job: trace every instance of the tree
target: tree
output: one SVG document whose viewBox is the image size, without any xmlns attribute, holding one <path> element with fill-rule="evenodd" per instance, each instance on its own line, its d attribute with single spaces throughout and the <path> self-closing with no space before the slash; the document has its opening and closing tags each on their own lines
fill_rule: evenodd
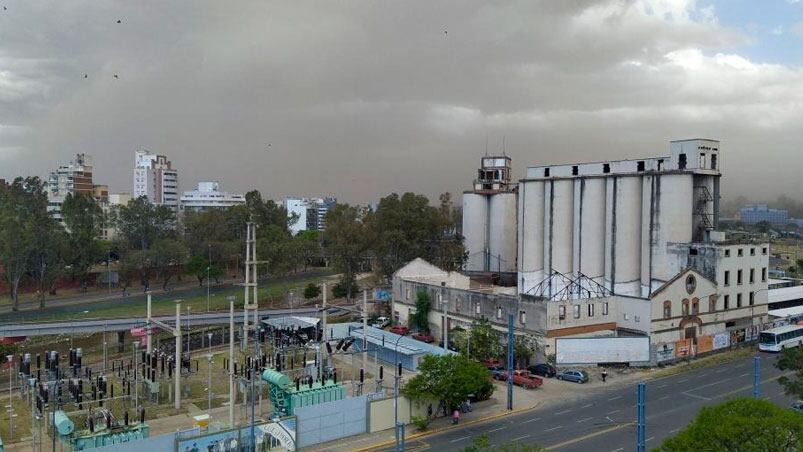
<svg viewBox="0 0 803 452">
<path fill-rule="evenodd" d="M 321 293 L 321 288 L 318 284 L 310 283 L 304 289 L 303 295 L 305 299 L 313 299 L 318 297 Z"/>
<path fill-rule="evenodd" d="M 493 329 L 489 321 L 484 317 L 472 322 L 472 326 L 469 335 L 471 357 L 478 360 L 495 359 L 503 354 L 503 347 L 500 338 L 501 334 Z"/>
<path fill-rule="evenodd" d="M 431 306 L 431 298 L 429 292 L 425 290 L 419 290 L 417 293 L 414 313 L 410 315 L 409 322 L 411 328 L 421 331 L 429 331 L 429 322 L 428 317 Z"/>
<path fill-rule="evenodd" d="M 199 255 L 197 255 L 190 258 L 186 266 L 186 272 L 196 277 L 199 283 L 199 286 L 203 286 L 208 276 L 217 280 L 220 276 L 222 272 L 219 266 L 210 263 L 208 259 Z"/>
<path fill-rule="evenodd" d="M 169 282 L 175 274 L 180 273 L 187 256 L 187 250 L 181 242 L 175 239 L 163 238 L 155 242 L 152 246 L 150 253 L 156 275 L 162 286 L 162 290 L 166 290 Z"/>
<path fill-rule="evenodd" d="M 332 259 L 335 268 L 342 273 L 341 283 L 345 283 L 345 295 L 348 300 L 352 299 L 354 292 L 352 282 L 356 280 L 356 275 L 365 259 L 367 251 L 370 246 L 370 241 L 366 217 L 358 208 L 347 204 L 336 204 L 326 214 L 326 229 L 324 235 L 325 246 Z"/>
<path fill-rule="evenodd" d="M 157 206 L 150 203 L 146 197 L 142 196 L 129 202 L 126 206 L 122 206 L 118 209 L 117 218 L 118 228 L 128 247 L 134 250 L 148 250 L 153 243 L 160 239 L 173 235 L 175 231 L 175 214 L 168 206 Z"/>
<path fill-rule="evenodd" d="M 86 289 L 89 270 L 101 257 L 102 251 L 98 238 L 100 234 L 103 221 L 102 210 L 98 204 L 91 196 L 82 194 L 68 194 L 65 198 L 61 208 L 65 226 L 68 232 L 68 245 L 70 250 L 68 264 L 73 279 L 80 281 L 82 289 Z"/>
<path fill-rule="evenodd" d="M 519 335 L 514 337 L 513 351 L 516 368 L 522 368 L 527 365 L 537 349 L 537 343 L 533 337 L 529 335 Z"/>
<path fill-rule="evenodd" d="M 767 401 L 748 398 L 740 398 L 714 406 L 704 407 L 691 424 L 673 437 L 666 439 L 657 450 L 667 452 L 698 450 L 715 452 L 742 451 L 746 452 L 783 451 L 796 451 L 803 450 L 803 417 L 791 411 L 777 406 Z"/>
<path fill-rule="evenodd" d="M 794 371 L 793 376 L 781 376 L 778 381 L 783 387 L 786 394 L 795 397 L 799 399 L 803 399 L 803 348 L 799 347 L 794 347 L 782 350 L 778 359 L 775 365 L 779 370 L 786 371 Z"/>
<path fill-rule="evenodd" d="M 488 395 L 492 394 L 494 387 L 489 378 L 487 370 L 481 365 L 461 355 L 450 354 L 441 356 L 428 355 L 423 358 L 418 367 L 418 374 L 407 382 L 402 389 L 402 393 L 412 401 L 425 402 L 436 400 L 450 411 L 458 407 L 472 395 Z"/>
<path fill-rule="evenodd" d="M 319 231 L 300 231 L 293 239 L 295 245 L 294 247 L 299 256 L 300 260 L 306 273 L 308 266 L 317 264 L 320 260 L 322 254 L 321 241 Z"/>
<path fill-rule="evenodd" d="M 64 274 L 69 252 L 69 241 L 66 230 L 44 211 L 39 219 L 35 220 L 33 227 L 32 246 L 27 265 L 32 278 L 36 283 L 40 308 L 44 308 L 46 293 L 55 293 L 54 284 L 58 277 Z"/>
<path fill-rule="evenodd" d="M 37 218 L 41 218 L 41 212 L 46 211 L 47 201 L 42 182 L 36 177 L 22 178 L 18 177 L 11 184 L 0 186 L 0 264 L 3 269 L 3 275 L 10 288 L 12 305 L 12 310 L 18 310 L 19 302 L 18 296 L 20 283 L 28 268 L 28 262 L 35 247 L 34 232 Z"/>
</svg>

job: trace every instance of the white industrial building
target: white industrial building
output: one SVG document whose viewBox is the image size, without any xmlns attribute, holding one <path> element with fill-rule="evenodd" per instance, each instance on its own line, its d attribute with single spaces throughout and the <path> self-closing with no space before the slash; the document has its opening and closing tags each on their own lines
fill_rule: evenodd
<svg viewBox="0 0 803 452">
<path fill-rule="evenodd" d="M 172 163 L 163 155 L 152 154 L 147 151 L 139 150 L 135 152 L 134 176 L 133 181 L 134 186 L 133 193 L 134 198 L 145 196 L 151 203 L 170 207 L 174 212 L 178 213 L 179 200 L 178 187 L 178 171 L 172 167 Z"/>
<path fill-rule="evenodd" d="M 325 218 L 327 211 L 337 203 L 336 198 L 286 198 L 284 201 L 284 206 L 289 219 L 295 217 L 295 221 L 289 226 L 291 233 L 295 235 L 302 231 L 313 230 L 325 230 Z"/>
<path fill-rule="evenodd" d="M 216 181 L 206 181 L 204 182 L 199 182 L 196 190 L 189 191 L 185 191 L 180 199 L 180 209 L 182 213 L 190 211 L 196 212 L 200 212 L 217 209 L 225 209 L 233 206 L 245 204 L 245 196 L 241 194 L 236 194 L 220 191 L 219 183 Z"/>
<path fill-rule="evenodd" d="M 731 329 L 752 327 L 767 321 L 768 243 L 730 240 L 718 230 L 722 155 L 718 141 L 706 139 L 670 141 L 668 155 L 641 159 L 529 167 L 517 186 L 510 182 L 510 159 L 506 157 L 484 157 L 473 189 L 463 194 L 463 232 L 469 258 L 465 270 L 470 273 L 515 274 L 518 296 L 544 300 L 547 304 L 547 338 L 593 334 L 649 334 L 653 343 L 690 339 Z"/>
</svg>

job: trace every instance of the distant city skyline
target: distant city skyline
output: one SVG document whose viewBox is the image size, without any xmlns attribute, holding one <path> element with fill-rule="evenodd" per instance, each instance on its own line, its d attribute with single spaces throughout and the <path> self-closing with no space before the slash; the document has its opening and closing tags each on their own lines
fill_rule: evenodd
<svg viewBox="0 0 803 452">
<path fill-rule="evenodd" d="M 390 192 L 418 191 L 434 201 L 439 193 L 469 190 L 475 167 L 486 149 L 495 154 L 503 147 L 512 158 L 512 179 L 521 179 L 527 166 L 664 154 L 669 139 L 707 137 L 723 142 L 723 193 L 761 201 L 796 192 L 801 144 L 798 129 L 803 107 L 803 3 L 786 0 L 744 1 L 655 0 L 562 2 L 534 1 L 489 5 L 485 2 L 385 3 L 361 2 L 345 3 L 244 1 L 234 4 L 183 0 L 155 5 L 118 1 L 100 4 L 35 0 L 28 2 L 10 1 L 0 17 L 0 179 L 29 174 L 45 178 L 50 170 L 78 153 L 93 154 L 96 174 L 113 192 L 130 191 L 130 156 L 137 148 L 168 156 L 181 171 L 180 191 L 204 180 L 220 180 L 233 193 L 256 189 L 274 200 L 292 196 L 336 196 L 343 202 L 367 204 Z"/>
</svg>

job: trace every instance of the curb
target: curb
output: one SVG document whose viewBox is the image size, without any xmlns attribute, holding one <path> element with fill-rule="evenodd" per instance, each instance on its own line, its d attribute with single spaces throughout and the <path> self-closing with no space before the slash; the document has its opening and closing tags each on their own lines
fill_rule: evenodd
<svg viewBox="0 0 803 452">
<path fill-rule="evenodd" d="M 405 441 L 417 439 L 439 434 L 450 430 L 462 428 L 471 425 L 482 423 L 501 418 L 506 416 L 519 414 L 534 410 L 540 406 L 541 402 L 538 402 L 530 407 L 519 409 L 515 409 L 511 411 L 507 411 L 494 414 L 481 418 L 464 422 L 458 425 L 450 425 L 435 429 L 416 433 L 405 437 Z M 363 452 L 373 450 L 379 448 L 386 447 L 395 443 L 395 439 L 353 450 L 351 452 Z"/>
</svg>

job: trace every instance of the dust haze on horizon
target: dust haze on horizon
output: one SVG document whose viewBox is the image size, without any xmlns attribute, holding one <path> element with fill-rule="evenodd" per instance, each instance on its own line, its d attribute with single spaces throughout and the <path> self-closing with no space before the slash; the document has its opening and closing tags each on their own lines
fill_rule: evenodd
<svg viewBox="0 0 803 452">
<path fill-rule="evenodd" d="M 83 151 L 94 155 L 96 183 L 107 183 L 113 192 L 131 190 L 134 149 L 166 154 L 180 172 L 181 190 L 190 190 L 200 180 L 219 180 L 224 191 L 260 190 L 267 198 L 279 199 L 287 195 L 333 195 L 346 202 L 370 203 L 391 192 L 418 191 L 435 201 L 439 192 L 468 190 L 487 144 L 489 153 L 500 153 L 503 139 L 518 179 L 529 165 L 658 156 L 667 153 L 669 140 L 702 137 L 722 140 L 725 198 L 773 199 L 780 194 L 795 195 L 802 170 L 800 128 L 803 118 L 803 61 L 756 54 L 771 24 L 737 26 L 720 19 L 716 4 L 691 0 L 464 2 L 406 2 L 212 1 L 126 2 L 7 0 L 0 20 L 0 177 L 43 175 Z M 803 2 L 772 0 L 789 9 L 790 17 L 803 18 Z M 785 32 L 789 45 L 801 46 L 803 26 Z"/>
</svg>

